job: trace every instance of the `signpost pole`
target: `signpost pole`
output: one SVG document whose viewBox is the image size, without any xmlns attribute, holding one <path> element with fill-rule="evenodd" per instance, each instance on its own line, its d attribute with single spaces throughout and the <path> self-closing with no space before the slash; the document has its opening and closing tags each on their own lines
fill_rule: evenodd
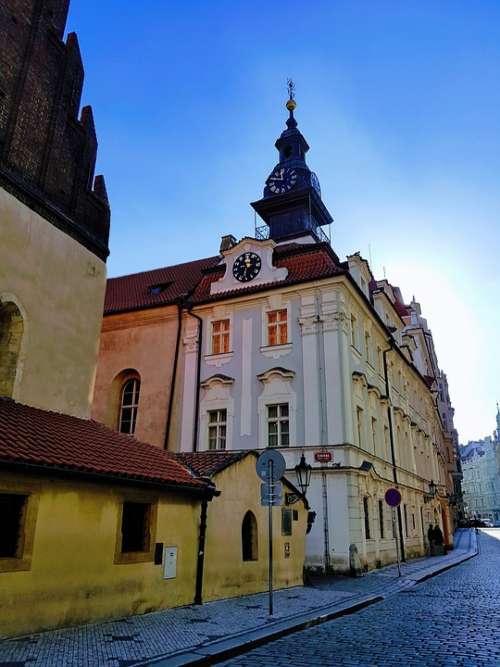
<svg viewBox="0 0 500 667">
<path fill-rule="evenodd" d="M 399 548 L 397 533 L 396 522 L 396 517 L 397 511 L 396 507 L 392 507 L 392 511 L 393 533 L 394 535 L 396 550 L 398 577 L 401 577 L 400 561 Z"/>
<path fill-rule="evenodd" d="M 269 536 L 268 534 L 269 548 L 269 615 L 273 616 L 273 545 L 272 541 L 273 537 L 272 512 L 273 506 L 273 499 L 272 495 L 273 491 L 273 461 L 269 459 L 268 468 L 269 466 L 268 483 L 268 496 L 270 500 L 268 507 L 268 528 Z"/>
</svg>

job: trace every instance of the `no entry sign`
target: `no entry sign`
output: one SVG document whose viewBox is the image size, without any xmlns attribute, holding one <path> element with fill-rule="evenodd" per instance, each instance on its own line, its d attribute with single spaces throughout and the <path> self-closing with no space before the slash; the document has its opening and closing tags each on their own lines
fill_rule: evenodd
<svg viewBox="0 0 500 667">
<path fill-rule="evenodd" d="M 385 494 L 385 500 L 388 505 L 392 507 L 396 507 L 400 505 L 402 499 L 401 494 L 398 489 L 394 488 L 389 488 Z"/>
</svg>

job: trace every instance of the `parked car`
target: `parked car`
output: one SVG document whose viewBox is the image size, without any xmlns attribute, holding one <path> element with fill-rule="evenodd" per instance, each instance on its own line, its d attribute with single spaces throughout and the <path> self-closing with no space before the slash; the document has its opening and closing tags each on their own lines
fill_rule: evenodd
<svg viewBox="0 0 500 667">
<path fill-rule="evenodd" d="M 486 527 L 494 527 L 494 523 L 493 522 L 491 519 L 483 519 L 482 522 L 485 528 Z"/>
</svg>

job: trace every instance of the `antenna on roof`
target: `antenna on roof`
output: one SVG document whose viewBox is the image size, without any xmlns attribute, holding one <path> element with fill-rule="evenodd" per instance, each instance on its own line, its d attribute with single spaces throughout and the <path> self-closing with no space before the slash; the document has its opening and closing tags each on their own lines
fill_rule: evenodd
<svg viewBox="0 0 500 667">
<path fill-rule="evenodd" d="M 383 266 L 383 274 L 385 280 L 386 278 L 386 268 L 387 267 Z"/>
<path fill-rule="evenodd" d="M 371 268 L 373 269 L 372 264 L 372 256 L 371 245 L 369 242 L 368 246 L 369 262 Z"/>
</svg>

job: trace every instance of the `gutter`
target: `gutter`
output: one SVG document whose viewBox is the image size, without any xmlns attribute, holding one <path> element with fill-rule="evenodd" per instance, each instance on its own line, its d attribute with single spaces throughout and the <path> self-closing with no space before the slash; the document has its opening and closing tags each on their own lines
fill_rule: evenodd
<svg viewBox="0 0 500 667">
<path fill-rule="evenodd" d="M 387 362 L 387 353 L 397 348 L 394 339 L 392 337 L 387 340 L 390 346 L 383 351 L 384 379 L 385 379 L 386 395 L 388 399 L 388 404 L 387 411 L 388 417 L 391 452 L 393 476 L 394 485 L 398 485 L 395 451 L 391 403 Z M 401 508 L 398 504 L 397 511 L 398 524 L 401 558 L 402 562 L 406 562 L 404 543 Z"/>
<path fill-rule="evenodd" d="M 168 444 L 170 433 L 173 407 L 178 363 L 182 325 L 182 314 L 183 302 L 182 297 L 176 302 L 177 308 L 177 332 L 174 359 L 174 363 L 170 385 L 170 390 L 164 441 L 164 450 L 168 450 Z"/>
<path fill-rule="evenodd" d="M 0 460 L 0 467 L 5 470 L 6 469 L 12 472 L 17 472 L 20 470 L 30 473 L 56 476 L 63 478 L 76 478 L 87 481 L 105 483 L 109 484 L 109 480 L 112 480 L 118 484 L 132 486 L 139 486 L 160 491 L 179 493 L 183 495 L 187 495 L 210 499 L 219 493 L 213 484 L 204 488 L 200 487 L 164 482 L 157 480 L 151 480 L 116 474 L 84 471 L 47 464 L 47 465 L 22 462 L 8 461 Z"/>
<path fill-rule="evenodd" d="M 193 442 L 192 452 L 196 452 L 198 450 L 197 446 L 199 427 L 199 416 L 200 394 L 200 384 L 201 362 L 201 358 L 203 346 L 203 322 L 202 318 L 192 312 L 192 304 L 187 309 L 188 314 L 195 318 L 198 322 L 198 354 L 196 376 L 196 391 L 195 404 L 194 419 Z"/>
</svg>

